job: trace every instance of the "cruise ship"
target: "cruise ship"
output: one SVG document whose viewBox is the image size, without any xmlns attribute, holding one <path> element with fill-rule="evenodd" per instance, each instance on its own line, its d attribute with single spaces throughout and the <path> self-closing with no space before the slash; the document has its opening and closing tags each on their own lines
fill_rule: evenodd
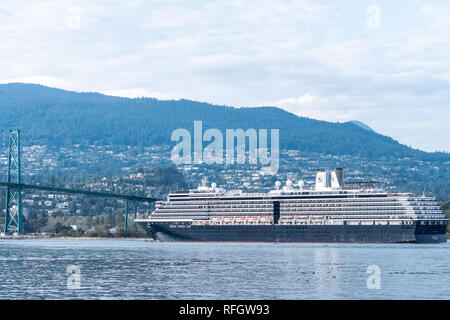
<svg viewBox="0 0 450 320">
<path fill-rule="evenodd" d="M 446 232 L 448 221 L 434 196 L 387 192 L 381 189 L 379 182 L 344 182 L 343 168 L 338 168 L 330 172 L 318 168 L 316 173 L 315 186 L 306 190 L 303 180 L 295 184 L 288 179 L 283 187 L 278 180 L 274 189 L 266 193 L 247 193 L 240 190 L 230 191 L 220 188 L 214 183 L 209 186 L 204 183 L 196 189 L 170 193 L 165 201 L 156 202 L 155 209 L 147 219 L 135 219 L 155 240 L 168 241 L 218 241 L 255 242 L 313 242 L 372 243 L 437 243 L 446 242 Z"/>
</svg>

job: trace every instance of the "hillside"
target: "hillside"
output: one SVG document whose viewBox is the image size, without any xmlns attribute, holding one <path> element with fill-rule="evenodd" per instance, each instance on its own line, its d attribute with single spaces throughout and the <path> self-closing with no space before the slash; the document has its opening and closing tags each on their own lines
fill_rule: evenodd
<svg viewBox="0 0 450 320">
<path fill-rule="evenodd" d="M 407 147 L 386 136 L 366 130 L 351 122 L 341 123 L 333 123 L 300 117 L 275 107 L 241 108 L 214 105 L 187 100 L 161 101 L 151 98 L 141 98 L 133 99 L 108 96 L 96 93 L 78 93 L 32 84 L 0 84 L 0 132 L 5 132 L 11 128 L 22 128 L 23 144 L 46 144 L 58 146 L 67 146 L 75 144 L 120 145 L 145 146 L 169 144 L 172 131 L 178 128 L 185 128 L 193 132 L 193 120 L 203 120 L 203 129 L 216 128 L 223 130 L 227 128 L 280 128 L 280 143 L 282 148 L 340 155 L 360 156 L 369 158 L 389 156 L 398 158 L 411 157 L 409 158 L 445 161 L 450 160 L 450 155 L 443 153 L 427 153 Z"/>
</svg>

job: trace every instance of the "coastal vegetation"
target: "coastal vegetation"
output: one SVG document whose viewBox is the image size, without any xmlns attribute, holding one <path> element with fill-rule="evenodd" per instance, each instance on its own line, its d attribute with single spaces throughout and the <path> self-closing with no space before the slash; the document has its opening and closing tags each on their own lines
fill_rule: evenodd
<svg viewBox="0 0 450 320">
<path fill-rule="evenodd" d="M 125 231 L 125 215 L 120 212 L 93 216 L 49 216 L 44 213 L 39 213 L 30 218 L 24 218 L 24 233 L 29 234 L 49 236 L 78 237 L 145 237 L 146 235 L 143 229 L 136 225 L 136 230 L 130 216 L 128 223 L 128 229 Z"/>
<path fill-rule="evenodd" d="M 49 232 L 44 234 L 51 236 L 80 237 L 99 237 L 103 238 L 124 237 L 146 237 L 145 231 L 139 226 L 134 227 L 134 223 L 130 220 L 129 225 L 127 230 L 124 229 L 124 223 L 125 217 L 120 214 L 109 214 L 105 216 L 85 217 L 60 217 L 50 218 L 48 222 L 48 228 Z"/>
</svg>

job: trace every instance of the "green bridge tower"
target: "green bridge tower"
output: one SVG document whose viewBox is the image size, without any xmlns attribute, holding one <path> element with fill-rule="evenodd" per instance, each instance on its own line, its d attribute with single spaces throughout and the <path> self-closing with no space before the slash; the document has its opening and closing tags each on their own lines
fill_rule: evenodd
<svg viewBox="0 0 450 320">
<path fill-rule="evenodd" d="M 6 204 L 5 227 L 5 233 L 12 232 L 22 233 L 23 229 L 22 224 L 22 208 L 21 187 L 7 187 L 6 196 Z M 9 135 L 8 160 L 7 182 L 12 183 L 21 184 L 21 165 L 20 160 L 21 156 L 20 137 L 20 130 L 10 130 Z"/>
</svg>

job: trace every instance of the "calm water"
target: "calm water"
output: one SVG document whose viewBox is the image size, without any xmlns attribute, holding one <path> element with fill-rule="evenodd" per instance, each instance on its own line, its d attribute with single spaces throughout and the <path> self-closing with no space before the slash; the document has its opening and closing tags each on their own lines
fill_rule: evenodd
<svg viewBox="0 0 450 320">
<path fill-rule="evenodd" d="M 175 243 L 115 240 L 0 240 L 0 299 L 225 299 L 428 299 L 450 299 L 450 244 L 428 245 L 411 245 L 394 244 L 390 245 L 312 244 Z M 371 265 L 376 265 L 381 269 L 380 281 L 381 289 L 367 289 L 367 267 Z M 81 272 L 80 289 L 68 289 L 67 284 L 67 266 L 76 265 Z"/>
</svg>

